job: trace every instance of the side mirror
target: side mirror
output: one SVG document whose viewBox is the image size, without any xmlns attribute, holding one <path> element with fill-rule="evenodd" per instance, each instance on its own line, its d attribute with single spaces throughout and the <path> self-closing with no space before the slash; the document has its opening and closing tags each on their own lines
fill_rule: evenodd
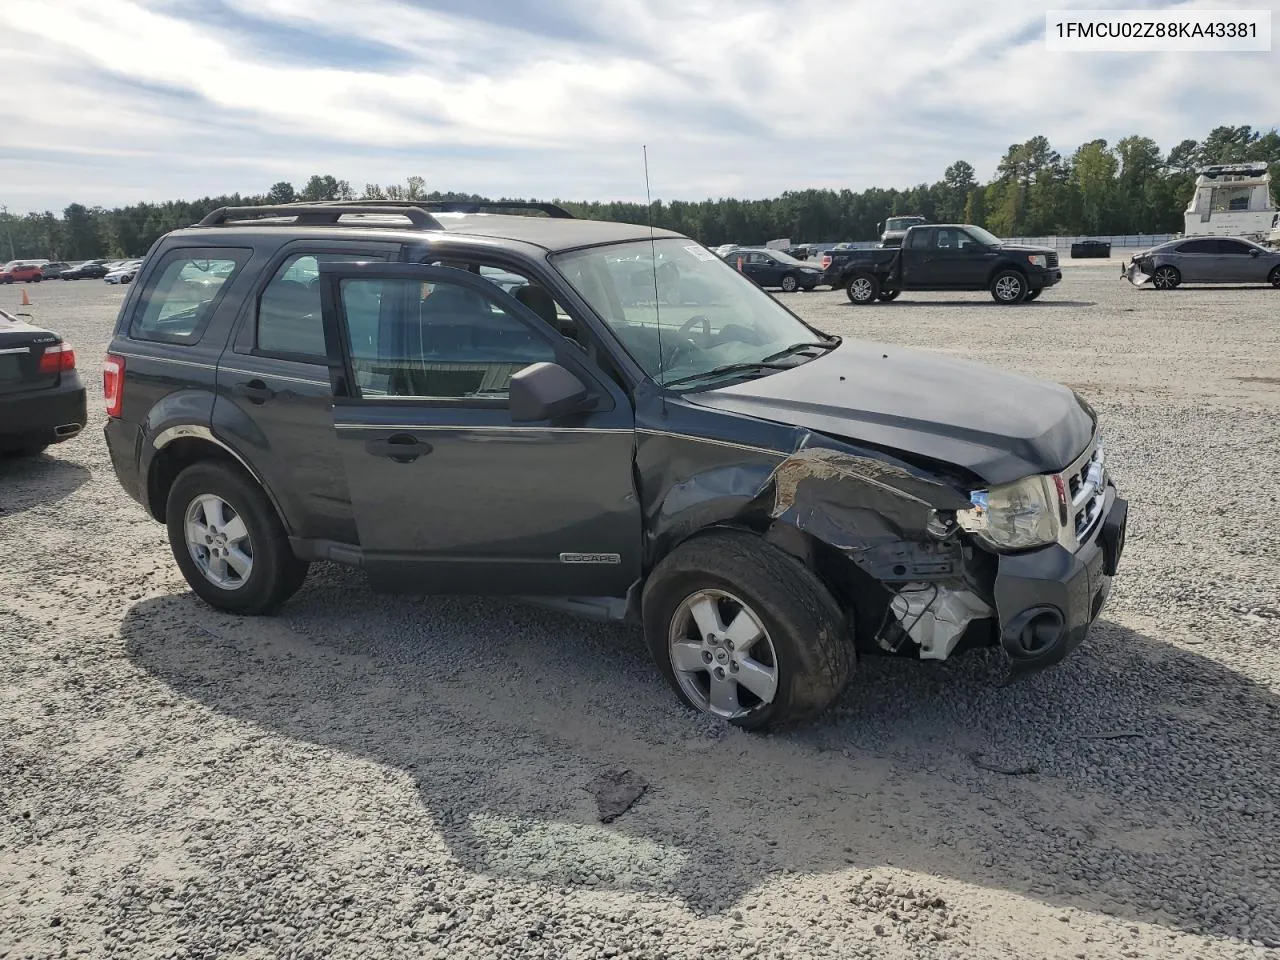
<svg viewBox="0 0 1280 960">
<path fill-rule="evenodd" d="M 521 369 L 512 378 L 509 389 L 509 407 L 512 421 L 525 422 L 552 419 L 585 410 L 588 399 L 588 389 L 574 374 L 562 366 L 551 362 L 538 362 Z"/>
<path fill-rule="evenodd" d="M 1250 248 L 1250 256 L 1256 258 L 1260 256 L 1261 252 L 1258 248 Z"/>
</svg>

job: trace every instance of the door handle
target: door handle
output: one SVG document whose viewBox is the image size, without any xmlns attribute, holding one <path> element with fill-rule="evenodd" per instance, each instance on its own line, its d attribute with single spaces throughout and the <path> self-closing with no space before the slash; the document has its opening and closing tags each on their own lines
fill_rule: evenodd
<svg viewBox="0 0 1280 960">
<path fill-rule="evenodd" d="M 254 379 L 246 382 L 237 383 L 233 389 L 235 393 L 248 399 L 254 404 L 261 404 L 275 396 L 275 391 L 269 387 L 260 379 Z"/>
<path fill-rule="evenodd" d="M 431 453 L 433 449 L 432 445 L 409 434 L 399 433 L 386 438 L 367 441 L 365 445 L 366 452 L 375 456 L 385 457 L 399 463 L 410 463 L 422 456 Z"/>
</svg>

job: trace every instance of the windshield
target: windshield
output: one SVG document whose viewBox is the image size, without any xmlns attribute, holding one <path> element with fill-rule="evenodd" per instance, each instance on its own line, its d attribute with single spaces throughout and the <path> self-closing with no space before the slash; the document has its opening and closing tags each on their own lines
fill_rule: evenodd
<svg viewBox="0 0 1280 960">
<path fill-rule="evenodd" d="M 972 225 L 966 225 L 965 229 L 969 234 L 982 243 L 988 245 L 999 245 L 1003 243 L 1002 240 L 983 228 Z"/>
<path fill-rule="evenodd" d="M 783 251 L 777 250 L 770 250 L 766 255 L 772 256 L 778 261 L 786 264 L 804 267 L 811 266 Z"/>
<path fill-rule="evenodd" d="M 906 230 L 911 226 L 922 221 L 917 218 L 890 218 L 886 223 L 886 231 Z"/>
<path fill-rule="evenodd" d="M 753 283 L 707 249 L 687 239 L 671 238 L 651 242 L 646 240 L 596 247 L 552 256 L 552 261 L 565 278 L 605 321 L 645 372 L 664 385 L 731 364 L 760 362 L 798 344 L 823 339 Z"/>
</svg>

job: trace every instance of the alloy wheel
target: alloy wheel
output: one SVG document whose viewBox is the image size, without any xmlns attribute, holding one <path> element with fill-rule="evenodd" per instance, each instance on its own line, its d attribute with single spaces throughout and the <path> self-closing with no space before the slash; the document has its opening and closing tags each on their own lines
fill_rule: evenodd
<svg viewBox="0 0 1280 960">
<path fill-rule="evenodd" d="M 219 589 L 232 590 L 240 588 L 248 581 L 253 569 L 253 546 L 245 523 L 229 503 L 216 495 L 206 494 L 194 498 L 187 507 L 184 526 L 186 543 L 191 556 L 202 575 Z"/>
<path fill-rule="evenodd" d="M 669 655 L 677 681 L 687 698 L 702 711 L 726 719 L 735 719 L 765 708 L 775 699 L 778 683 L 778 661 L 775 648 L 759 615 L 740 599 L 722 590 L 704 589 L 691 594 L 679 605 L 672 617 L 669 636 Z"/>
</svg>

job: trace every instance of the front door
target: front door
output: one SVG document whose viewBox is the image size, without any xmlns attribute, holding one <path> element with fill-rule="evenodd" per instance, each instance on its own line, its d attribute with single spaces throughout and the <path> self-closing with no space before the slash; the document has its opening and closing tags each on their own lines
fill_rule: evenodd
<svg viewBox="0 0 1280 960">
<path fill-rule="evenodd" d="M 1252 252 L 1258 248 L 1239 240 L 1228 238 L 1220 238 L 1215 241 L 1218 249 L 1218 270 L 1221 280 L 1245 283 L 1251 282 L 1260 283 L 1266 280 L 1268 265 L 1263 257 Z"/>
<path fill-rule="evenodd" d="M 980 288 L 984 285 L 997 257 L 996 252 L 962 229 L 951 227 L 939 227 L 933 231 L 933 246 L 930 252 L 932 269 L 930 273 L 938 286 L 967 289 Z"/>
<path fill-rule="evenodd" d="M 640 509 L 634 483 L 634 415 L 626 393 L 593 366 L 577 348 L 495 284 L 463 270 L 414 264 L 321 265 L 326 347 L 334 393 L 334 426 L 350 492 L 365 565 L 375 589 L 421 592 L 621 597 L 639 576 L 642 544 Z M 589 410 L 552 421 L 514 422 L 507 402 L 512 375 L 537 362 L 557 362 L 583 381 L 594 402 Z"/>
</svg>

